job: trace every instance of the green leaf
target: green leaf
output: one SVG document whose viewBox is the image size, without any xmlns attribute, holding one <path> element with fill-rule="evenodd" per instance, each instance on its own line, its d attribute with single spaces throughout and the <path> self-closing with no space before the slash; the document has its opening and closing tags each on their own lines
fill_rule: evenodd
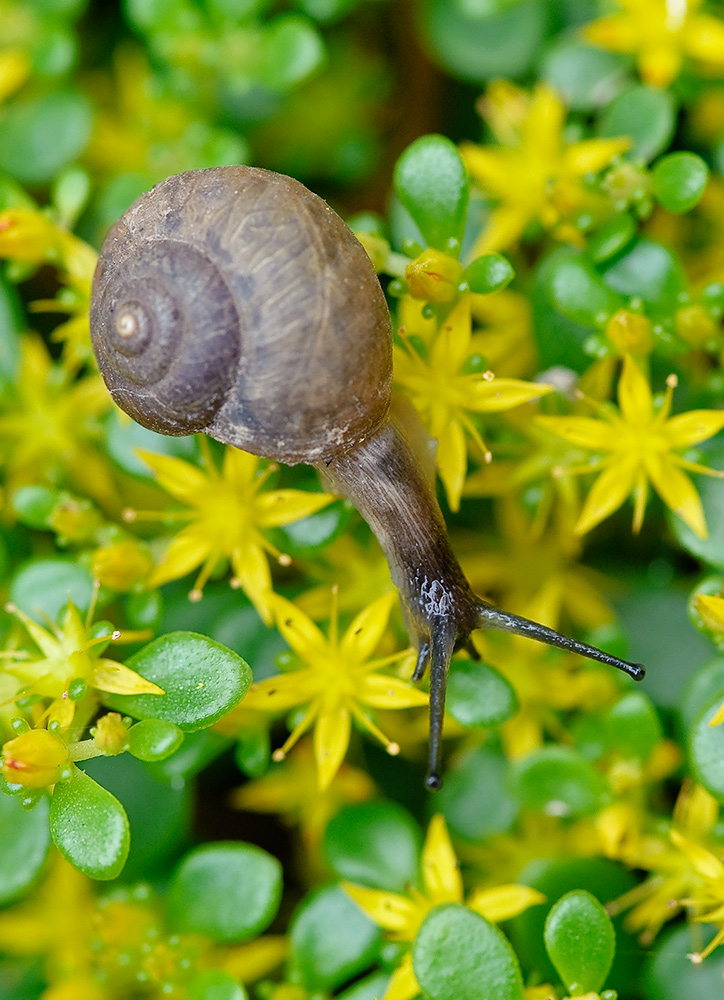
<svg viewBox="0 0 724 1000">
<path fill-rule="evenodd" d="M 546 4 L 540 0 L 478 0 L 474 2 L 452 2 L 448 0 L 427 0 L 416 6 L 421 27 L 427 46 L 434 54 L 438 62 L 455 77 L 475 83 L 481 83 L 498 76 L 514 79 L 523 75 L 530 66 L 547 33 L 549 13 Z"/>
<path fill-rule="evenodd" d="M 274 530 L 272 534 L 280 549 L 293 556 L 308 555 L 329 544 L 343 533 L 350 521 L 353 509 L 348 502 L 340 500 L 309 516 Z"/>
<path fill-rule="evenodd" d="M 541 810 L 551 815 L 573 817 L 589 814 L 600 808 L 604 803 L 606 795 L 606 787 L 602 777 L 584 756 L 570 747 L 550 745 L 533 752 L 513 767 L 512 774 L 514 790 L 526 807 Z"/>
<path fill-rule="evenodd" d="M 132 726 L 128 733 L 128 751 L 135 757 L 144 761 L 152 761 L 163 760 L 178 749 L 184 738 L 182 730 L 172 723 L 157 719 L 145 719 Z"/>
<path fill-rule="evenodd" d="M 318 31 L 310 21 L 298 14 L 280 14 L 268 25 L 264 38 L 261 56 L 261 79 L 271 90 L 286 91 L 297 85 L 321 67 L 325 57 L 324 43 Z"/>
<path fill-rule="evenodd" d="M 449 240 L 461 241 L 468 201 L 469 189 L 465 168 L 457 148 L 448 138 L 434 134 L 420 137 L 407 147 L 397 161 L 394 171 L 394 185 L 397 196 L 430 246 L 443 250 L 449 249 Z"/>
<path fill-rule="evenodd" d="M 0 168 L 25 183 L 36 184 L 51 180 L 63 167 L 81 154 L 90 138 L 92 123 L 92 111 L 88 99 L 79 93 L 56 91 L 9 104 L 0 123 Z"/>
<path fill-rule="evenodd" d="M 623 256 L 602 271 L 603 281 L 622 296 L 639 298 L 659 311 L 676 308 L 678 304 L 678 297 L 687 287 L 686 275 L 678 258 L 664 246 L 651 240 L 641 238 L 636 240 Z"/>
<path fill-rule="evenodd" d="M 673 136 L 676 120 L 676 104 L 672 93 L 667 90 L 650 88 L 642 85 L 630 88 L 613 99 L 607 106 L 598 123 L 597 133 L 600 138 L 612 138 L 629 135 L 634 143 L 625 155 L 630 159 L 650 161 L 668 146 Z"/>
<path fill-rule="evenodd" d="M 436 805 L 443 814 L 451 832 L 472 842 L 477 842 L 494 834 L 506 832 L 512 825 L 517 815 L 519 806 L 512 796 L 509 787 L 509 766 L 503 755 L 487 746 L 482 746 L 459 757 L 447 771 L 443 787 L 436 795 Z"/>
<path fill-rule="evenodd" d="M 94 879 L 105 880 L 115 878 L 121 871 L 128 855 L 130 840 L 128 820 L 124 809 L 115 797 L 82 771 L 76 768 L 71 778 L 55 784 L 50 811 L 50 829 L 54 843 L 66 860 L 83 873 Z"/>
<path fill-rule="evenodd" d="M 714 796 L 724 802 L 724 724 L 710 726 L 711 720 L 720 708 L 724 699 L 722 692 L 718 692 L 697 716 L 688 732 L 688 754 L 691 768 L 697 781 L 701 784 Z"/>
<path fill-rule="evenodd" d="M 702 502 L 708 530 L 708 536 L 702 539 L 678 517 L 672 514 L 667 516 L 667 522 L 677 541 L 685 550 L 698 559 L 718 569 L 724 569 L 724 505 L 721 501 L 722 491 L 722 481 L 703 475 L 694 475 L 694 482 Z M 720 435 L 704 446 L 698 460 L 714 469 L 720 470 L 724 469 L 724 442 Z"/>
<path fill-rule="evenodd" d="M 333 991 L 369 967 L 376 956 L 382 939 L 381 929 L 371 921 L 339 886 L 329 885 L 318 888 L 307 896 L 295 912 L 289 928 L 290 952 L 289 960 L 291 979 L 310 991 Z"/>
<path fill-rule="evenodd" d="M 703 195 L 709 176 L 709 169 L 702 158 L 690 152 L 676 152 L 668 155 L 659 160 L 653 169 L 652 176 L 653 192 L 658 201 L 669 211 L 675 213 L 685 213 L 695 206 Z"/>
<path fill-rule="evenodd" d="M 61 612 L 66 610 L 69 598 L 81 613 L 87 611 L 94 595 L 93 580 L 88 570 L 73 559 L 57 558 L 34 559 L 24 564 L 14 575 L 10 584 L 9 600 L 31 617 L 43 624 L 49 619 L 56 621 Z"/>
<path fill-rule="evenodd" d="M 638 691 L 634 691 L 625 695 L 609 709 L 604 718 L 608 746 L 614 753 L 622 757 L 635 758 L 644 763 L 649 758 L 654 748 L 663 737 L 663 729 L 654 705 L 644 694 Z"/>
<path fill-rule="evenodd" d="M 173 723 L 188 732 L 209 726 L 236 705 L 243 697 L 251 682 L 251 670 L 242 658 L 226 647 L 205 636 L 190 632 L 174 632 L 159 637 L 128 659 L 126 665 L 164 690 L 165 695 L 107 695 L 104 699 L 107 706 L 139 719 L 154 718 Z"/>
<path fill-rule="evenodd" d="M 325 830 L 323 841 L 324 858 L 335 874 L 354 883 L 400 893 L 418 881 L 422 838 L 418 826 L 405 809 L 393 802 L 366 802 L 344 806 L 331 820 Z"/>
<path fill-rule="evenodd" d="M 718 947 L 704 962 L 696 964 L 685 958 L 692 950 L 692 927 L 685 924 L 658 937 L 653 948 L 648 949 L 648 958 L 644 968 L 644 996 L 649 1000 L 700 1000 L 714 999 L 721 993 L 724 974 L 724 949 Z M 701 936 L 696 946 L 702 950 L 708 944 L 716 930 L 708 924 L 696 925 Z"/>
<path fill-rule="evenodd" d="M 566 894 L 551 908 L 546 919 L 544 936 L 547 951 L 566 989 L 573 995 L 599 991 L 604 984 L 614 958 L 616 942 L 614 928 L 603 906 L 592 894 L 584 890 L 575 890 Z"/>
<path fill-rule="evenodd" d="M 478 294 L 488 294 L 506 287 L 512 280 L 515 274 L 512 266 L 505 256 L 495 253 L 488 253 L 474 259 L 466 269 L 464 275 L 472 292 Z"/>
<path fill-rule="evenodd" d="M 248 1000 L 248 995 L 242 984 L 241 984 L 229 974 L 219 969 L 210 969 L 195 975 L 188 985 L 186 996 L 187 1000 Z"/>
<path fill-rule="evenodd" d="M 40 874 L 50 846 L 50 834 L 48 825 L 49 809 L 48 797 L 44 795 L 32 810 L 23 809 L 19 796 L 0 793 L 0 885 L 0 906 L 5 906 L 22 896 Z"/>
<path fill-rule="evenodd" d="M 625 305 L 623 299 L 606 284 L 587 258 L 571 249 L 559 248 L 551 253 L 543 262 L 539 271 L 540 280 L 550 300 L 559 311 L 576 322 L 588 327 L 602 327 L 610 316 Z"/>
<path fill-rule="evenodd" d="M 236 734 L 236 742 L 234 755 L 237 765 L 248 777 L 255 778 L 261 777 L 268 770 L 271 759 L 271 749 L 269 733 L 268 729 L 249 728 Z"/>
<path fill-rule="evenodd" d="M 5 279 L 0 273 L 0 391 L 4 391 L 14 384 L 17 372 L 20 353 L 20 338 L 23 327 L 22 309 L 19 298 L 14 288 Z"/>
<path fill-rule="evenodd" d="M 592 260 L 596 263 L 600 263 L 609 259 L 623 250 L 635 238 L 637 227 L 634 219 L 627 211 L 609 217 L 591 237 L 588 244 L 588 252 Z"/>
<path fill-rule="evenodd" d="M 413 944 L 412 959 L 415 976 L 425 996 L 431 1000 L 523 1000 L 524 993 L 521 972 L 515 953 L 501 931 L 480 915 L 461 904 L 451 903 L 434 907 L 422 922 Z"/>
<path fill-rule="evenodd" d="M 218 942 L 226 943 L 246 941 L 267 928 L 278 911 L 282 890 L 282 869 L 278 860 L 260 848 L 249 844 L 233 842 L 219 842 L 196 848 L 185 856 L 170 883 L 167 896 L 167 912 L 171 926 L 178 932 L 203 934 Z"/>
<path fill-rule="evenodd" d="M 678 704 L 680 715 L 686 731 L 690 730 L 697 716 L 718 696 L 724 702 L 724 656 L 719 656 L 702 665 L 690 679 Z"/>
<path fill-rule="evenodd" d="M 518 702 L 512 686 L 497 670 L 481 662 L 463 658 L 453 660 L 448 681 L 446 701 L 446 712 L 460 724 L 469 728 L 486 728 L 499 725 L 514 715 L 518 708 Z"/>
<path fill-rule="evenodd" d="M 543 77 L 551 83 L 571 110 L 589 111 L 606 104 L 610 99 L 610 95 L 619 89 L 620 82 L 631 62 L 629 57 L 590 46 L 578 41 L 571 41 L 564 34 L 561 41 L 543 59 Z"/>
<path fill-rule="evenodd" d="M 44 486 L 25 486 L 14 491 L 11 496 L 11 504 L 14 511 L 21 523 L 36 530 L 50 530 L 50 517 L 60 498 L 60 494 L 56 491 Z"/>
</svg>

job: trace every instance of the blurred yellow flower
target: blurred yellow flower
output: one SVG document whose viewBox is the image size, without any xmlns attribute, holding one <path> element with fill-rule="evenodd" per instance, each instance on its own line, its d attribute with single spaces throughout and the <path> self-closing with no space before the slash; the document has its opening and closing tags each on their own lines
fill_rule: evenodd
<svg viewBox="0 0 724 1000">
<path fill-rule="evenodd" d="M 499 80 L 490 84 L 483 104 L 485 116 L 499 145 L 481 146 L 463 142 L 460 152 L 473 180 L 496 204 L 474 249 L 473 255 L 515 247 L 529 224 L 535 222 L 549 231 L 572 219 L 585 203 L 585 192 L 582 182 L 585 175 L 599 172 L 631 145 L 628 138 L 588 139 L 573 143 L 564 139 L 565 107 L 551 86 L 540 82 L 530 96 L 508 81 Z"/>
<path fill-rule="evenodd" d="M 703 0 L 679 0 L 675 3 L 670 0 L 618 0 L 619 11 L 595 20 L 582 29 L 584 38 L 592 44 L 602 48 L 635 56 L 642 79 L 653 86 L 666 87 L 678 76 L 686 58 L 694 60 L 704 74 L 719 75 L 724 68 L 724 22 L 721 18 L 696 12 Z"/>
<path fill-rule="evenodd" d="M 381 742 L 390 754 L 396 754 L 400 748 L 387 739 L 370 717 L 368 709 L 398 709 L 428 704 L 428 694 L 407 682 L 379 671 L 385 668 L 414 663 L 414 653 L 409 649 L 378 659 L 370 658 L 383 639 L 396 594 L 386 594 L 360 612 L 340 638 L 335 590 L 328 635 L 324 635 L 314 622 L 295 605 L 274 593 L 270 598 L 278 628 L 285 640 L 306 666 L 253 684 L 244 700 L 244 707 L 282 713 L 298 706 L 307 708 L 304 715 L 280 750 L 275 751 L 274 760 L 282 760 L 301 736 L 314 725 L 314 749 L 320 790 L 328 788 L 345 756 L 349 743 L 352 719 Z"/>
<path fill-rule="evenodd" d="M 0 51 L 0 104 L 18 90 L 26 81 L 29 77 L 32 69 L 31 61 L 25 52 L 18 48 L 11 47 Z"/>
<path fill-rule="evenodd" d="M 724 411 L 696 410 L 669 417 L 677 377 L 669 376 L 663 404 L 656 409 L 648 382 L 631 356 L 626 355 L 618 387 L 619 409 L 590 400 L 600 419 L 574 416 L 564 417 L 537 417 L 537 423 L 575 446 L 609 454 L 593 465 L 570 467 L 565 471 L 575 474 L 601 470 L 589 493 L 575 528 L 577 534 L 584 534 L 617 510 L 630 494 L 634 495 L 633 531 L 638 532 L 643 521 L 649 481 L 665 504 L 701 538 L 708 536 L 704 514 L 698 493 L 683 469 L 722 478 L 724 473 L 683 458 L 677 451 L 702 442 L 724 428 Z"/>
<path fill-rule="evenodd" d="M 330 494 L 292 489 L 273 490 L 262 488 L 276 467 L 254 456 L 231 447 L 225 449 L 221 470 L 214 464 L 206 438 L 201 438 L 202 469 L 181 459 L 142 451 L 138 453 L 154 472 L 159 485 L 173 497 L 186 505 L 187 509 L 158 515 L 147 512 L 126 511 L 126 520 L 144 519 L 185 520 L 190 522 L 174 537 L 148 581 L 150 588 L 180 578 L 201 565 L 201 570 L 188 597 L 199 601 L 206 581 L 222 559 L 229 559 L 234 572 L 232 586 L 242 588 L 266 624 L 272 623 L 271 596 L 273 592 L 268 553 L 285 566 L 292 561 L 274 546 L 262 532 L 267 529 L 279 527 L 310 516 L 336 499 Z"/>
<path fill-rule="evenodd" d="M 446 903 L 464 901 L 463 884 L 458 862 L 442 814 L 435 814 L 430 822 L 421 857 L 421 871 L 422 891 L 412 886 L 406 895 L 364 887 L 347 882 L 342 882 L 342 887 L 369 918 L 383 928 L 391 940 L 413 942 L 421 923 L 433 907 Z M 473 890 L 466 902 L 469 907 L 492 922 L 507 920 L 525 911 L 528 907 L 544 902 L 545 898 L 540 892 L 524 885 L 512 884 Z M 407 951 L 391 978 L 382 1000 L 411 1000 L 421 992 L 414 974 L 411 952 Z"/>
<path fill-rule="evenodd" d="M 8 783 L 21 785 L 27 788 L 42 788 L 55 783 L 60 778 L 63 768 L 68 766 L 70 761 L 68 749 L 61 738 L 45 729 L 30 729 L 5 743 L 2 748 L 2 775 Z"/>
<path fill-rule="evenodd" d="M 419 352 L 410 340 L 403 336 L 402 345 L 394 348 L 394 380 L 417 409 L 431 437 L 437 441 L 436 464 L 452 510 L 458 510 L 467 471 L 467 454 L 466 435 L 471 438 L 480 457 L 489 462 L 492 456 L 470 414 L 502 412 L 538 398 L 552 391 L 552 386 L 507 378 L 496 378 L 491 371 L 478 372 L 465 370 L 474 352 L 471 345 L 472 331 L 470 296 L 462 297 L 439 328 L 425 355 Z"/>
</svg>

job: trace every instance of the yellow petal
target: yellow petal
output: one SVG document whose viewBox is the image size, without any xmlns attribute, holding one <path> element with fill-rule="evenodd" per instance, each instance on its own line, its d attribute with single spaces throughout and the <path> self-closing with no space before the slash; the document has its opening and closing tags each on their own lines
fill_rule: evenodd
<svg viewBox="0 0 724 1000">
<path fill-rule="evenodd" d="M 576 143 L 567 148 L 565 152 L 565 161 L 567 169 L 575 174 L 597 173 L 610 163 L 613 158 L 627 150 L 631 145 L 631 139 L 626 137 L 607 139 L 591 139 Z"/>
<path fill-rule="evenodd" d="M 646 471 L 654 487 L 666 505 L 684 521 L 699 538 L 706 538 L 708 533 L 703 509 L 700 498 L 690 478 L 671 461 L 660 455 L 646 453 L 645 458 Z"/>
<path fill-rule="evenodd" d="M 422 854 L 422 873 L 423 881 L 428 897 L 437 904 L 445 902 L 461 902 L 463 897 L 463 887 L 457 859 L 450 840 L 443 814 L 435 814 L 430 822 Z"/>
<path fill-rule="evenodd" d="M 233 447 L 228 446 L 225 450 L 222 462 L 222 477 L 232 488 L 238 494 L 245 495 L 252 485 L 260 463 L 259 457 Z"/>
<path fill-rule="evenodd" d="M 648 381 L 630 355 L 626 355 L 621 376 L 618 385 L 618 398 L 622 416 L 627 423 L 639 427 L 647 425 L 652 420 L 653 410 L 651 389 Z"/>
<path fill-rule="evenodd" d="M 268 559 L 266 554 L 260 545 L 249 544 L 242 549 L 236 549 L 232 554 L 232 564 L 235 576 L 235 580 L 252 602 L 265 624 L 271 625 L 273 621 L 273 615 L 271 603 L 272 589 L 272 582 Z"/>
<path fill-rule="evenodd" d="M 673 828 L 670 832 L 670 837 L 675 846 L 689 858 L 698 873 L 708 879 L 715 880 L 724 880 L 724 865 L 718 858 L 705 848 L 683 836 Z"/>
<path fill-rule="evenodd" d="M 530 210 L 524 206 L 513 203 L 499 206 L 492 210 L 482 233 L 476 242 L 473 253 L 477 255 L 487 252 L 497 252 L 515 247 L 519 241 L 526 227 L 533 217 Z"/>
<path fill-rule="evenodd" d="M 282 962 L 289 950 L 287 935 L 274 935 L 268 934 L 247 943 L 225 948 L 223 955 L 219 955 L 218 959 L 224 971 L 243 983 L 253 983 L 268 976 Z"/>
<path fill-rule="evenodd" d="M 331 708 L 320 712 L 315 725 L 313 737 L 314 753 L 317 764 L 320 791 L 325 791 L 329 786 L 343 761 L 349 745 L 351 722 L 349 710 L 344 706 L 336 703 Z"/>
<path fill-rule="evenodd" d="M 554 389 L 551 385 L 528 382 L 516 379 L 506 378 L 496 378 L 489 380 L 482 378 L 475 383 L 467 397 L 465 404 L 466 408 L 478 412 L 498 412 L 507 410 L 547 394 Z"/>
<path fill-rule="evenodd" d="M 412 1000 L 419 995 L 421 991 L 414 974 L 411 953 L 408 952 L 393 973 L 391 977 L 382 1000 Z"/>
<path fill-rule="evenodd" d="M 0 103 L 21 87 L 31 74 L 32 70 L 32 63 L 26 53 L 19 49 L 9 48 L 0 53 Z"/>
<path fill-rule="evenodd" d="M 522 144 L 531 154 L 540 156 L 544 162 L 556 161 L 561 143 L 561 136 L 565 115 L 565 108 L 553 87 L 545 83 L 539 83 L 533 92 L 529 114 L 522 123 L 521 132 Z"/>
<path fill-rule="evenodd" d="M 413 707 L 420 707 L 428 704 L 428 696 L 426 692 L 411 684 L 398 678 L 385 676 L 378 674 L 369 674 L 358 681 L 357 692 L 357 697 L 360 702 L 373 708 L 386 709 L 399 709 Z"/>
<path fill-rule="evenodd" d="M 637 467 L 635 462 L 626 461 L 617 463 L 604 470 L 595 481 L 587 497 L 582 511 L 574 529 L 576 534 L 584 534 L 619 508 L 632 491 Z"/>
<path fill-rule="evenodd" d="M 206 560 L 210 553 L 211 546 L 203 531 L 196 526 L 192 526 L 182 530 L 171 542 L 163 557 L 160 565 L 150 574 L 148 582 L 149 587 L 153 588 L 169 581 L 181 578 Z"/>
<path fill-rule="evenodd" d="M 696 597 L 695 604 L 696 610 L 708 628 L 715 632 L 720 632 L 724 631 L 724 598 L 713 595 L 700 594 Z"/>
<path fill-rule="evenodd" d="M 724 411 L 704 410 L 693 410 L 670 418 L 664 425 L 664 429 L 672 448 L 680 448 L 700 443 L 717 433 L 724 428 Z"/>
<path fill-rule="evenodd" d="M 356 616 L 346 631 L 340 643 L 340 653 L 342 658 L 358 663 L 362 663 L 370 657 L 379 644 L 386 630 L 392 608 L 397 598 L 394 591 L 384 595 L 369 605 Z"/>
<path fill-rule="evenodd" d="M 253 684 L 243 700 L 244 708 L 283 713 L 298 705 L 307 704 L 319 691 L 320 681 L 315 672 L 306 669 L 273 676 Z"/>
<path fill-rule="evenodd" d="M 479 889 L 474 891 L 467 901 L 467 905 L 490 921 L 496 923 L 515 917 L 531 906 L 540 904 L 546 901 L 546 897 L 539 891 L 524 885 L 510 884 L 498 886 L 490 889 Z"/>
<path fill-rule="evenodd" d="M 304 659 L 311 662 L 315 656 L 328 655 L 329 645 L 325 636 L 312 620 L 299 607 L 277 594 L 271 594 L 270 601 L 278 628 L 288 645 Z"/>
<path fill-rule="evenodd" d="M 115 694 L 148 694 L 161 695 L 165 694 L 164 690 L 154 683 L 142 677 L 137 673 L 124 665 L 109 659 L 95 660 L 91 684 L 97 689 Z"/>
<path fill-rule="evenodd" d="M 592 44 L 615 52 L 630 53 L 637 51 L 639 43 L 639 38 L 634 19 L 624 14 L 616 14 L 603 17 L 584 26 L 581 33 L 585 39 Z"/>
<path fill-rule="evenodd" d="M 310 516 L 337 499 L 331 494 L 288 489 L 266 492 L 257 496 L 255 505 L 258 513 L 258 523 L 260 527 L 278 527 Z"/>
<path fill-rule="evenodd" d="M 402 895 L 364 887 L 347 882 L 342 882 L 341 887 L 374 923 L 388 931 L 394 932 L 397 939 L 410 940 L 414 937 L 419 921 L 418 909 L 410 899 Z M 410 934 L 407 938 L 397 936 L 406 931 Z"/>
<path fill-rule="evenodd" d="M 452 511 L 458 511 L 467 471 L 467 450 L 463 428 L 457 420 L 449 420 L 444 427 L 437 435 L 438 445 L 436 459 L 437 467 L 446 492 L 449 505 Z"/>
<path fill-rule="evenodd" d="M 160 486 L 174 497 L 189 504 L 193 504 L 207 494 L 210 487 L 209 479 L 200 469 L 190 463 L 178 458 L 155 453 L 139 448 L 136 453 L 153 471 Z"/>
<path fill-rule="evenodd" d="M 686 53 L 693 58 L 709 62 L 717 66 L 724 66 L 724 22 L 718 17 L 699 14 L 694 17 L 689 18 L 682 34 L 682 40 Z"/>
<path fill-rule="evenodd" d="M 557 436 L 574 444 L 597 451 L 610 451 L 616 445 L 616 435 L 614 427 L 609 422 L 586 417 L 554 417 L 540 416 L 535 418 L 535 422 Z"/>
<path fill-rule="evenodd" d="M 430 366 L 434 373 L 441 369 L 452 372 L 458 369 L 466 360 L 470 352 L 470 345 L 472 328 L 471 313 L 471 298 L 470 294 L 464 294 L 460 299 L 441 326 L 438 336 L 433 343 L 430 353 Z"/>
</svg>

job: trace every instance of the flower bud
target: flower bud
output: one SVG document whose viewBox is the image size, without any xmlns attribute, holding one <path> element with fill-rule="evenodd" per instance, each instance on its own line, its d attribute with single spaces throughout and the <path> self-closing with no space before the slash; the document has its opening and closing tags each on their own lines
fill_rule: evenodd
<svg viewBox="0 0 724 1000">
<path fill-rule="evenodd" d="M 4 744 L 2 752 L 2 773 L 7 782 L 31 788 L 41 788 L 54 783 L 59 779 L 62 770 L 69 762 L 68 750 L 61 738 L 43 729 L 33 729 L 25 732 Z"/>
<path fill-rule="evenodd" d="M 119 713 L 111 712 L 102 716 L 91 731 L 93 741 L 97 748 L 107 755 L 116 755 L 124 751 L 128 744 L 128 726 Z"/>
<path fill-rule="evenodd" d="M 606 327 L 606 334 L 620 354 L 646 355 L 653 349 L 653 342 L 651 332 L 651 324 L 647 317 L 621 308 L 610 319 Z"/>
<path fill-rule="evenodd" d="M 416 298 L 435 303 L 451 302 L 458 294 L 458 286 L 463 279 L 464 269 L 456 259 L 433 249 L 428 249 L 407 266 L 405 274 L 410 294 Z"/>
<path fill-rule="evenodd" d="M 146 582 L 153 568 L 153 563 L 149 554 L 143 545 L 135 540 L 128 539 L 97 549 L 92 559 L 92 571 L 95 578 L 105 585 L 118 592 L 127 592 Z"/>
</svg>

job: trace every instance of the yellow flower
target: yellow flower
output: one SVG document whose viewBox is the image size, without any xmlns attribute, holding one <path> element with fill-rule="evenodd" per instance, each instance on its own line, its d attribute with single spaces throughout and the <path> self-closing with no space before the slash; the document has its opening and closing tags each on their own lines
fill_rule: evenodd
<svg viewBox="0 0 724 1000">
<path fill-rule="evenodd" d="M 458 510 L 467 470 L 466 434 L 472 439 L 481 457 L 490 462 L 491 456 L 470 414 L 501 412 L 535 399 L 553 390 L 549 385 L 525 382 L 517 379 L 495 378 L 491 372 L 468 373 L 465 368 L 472 354 L 470 296 L 465 295 L 442 323 L 424 358 L 407 339 L 394 349 L 394 368 L 396 384 L 404 391 L 420 414 L 429 433 L 437 442 L 437 466 L 452 510 Z"/>
<path fill-rule="evenodd" d="M 282 526 L 313 514 L 333 501 L 333 495 L 291 489 L 265 490 L 263 485 L 275 468 L 256 457 L 231 447 L 226 448 L 220 472 L 213 462 L 206 439 L 201 438 L 203 469 L 180 459 L 143 451 L 138 453 L 155 473 L 158 483 L 166 492 L 186 505 L 187 509 L 169 516 L 190 522 L 172 540 L 159 565 L 147 581 L 151 588 L 181 577 L 200 565 L 201 569 L 189 597 L 199 601 L 206 581 L 222 559 L 228 559 L 235 573 L 231 586 L 240 587 L 253 603 L 265 623 L 272 624 L 270 600 L 273 592 L 268 554 L 272 555 L 283 565 L 290 565 L 291 559 L 280 552 L 263 534 L 263 530 Z M 130 511 L 127 519 L 154 516 Z"/>
<path fill-rule="evenodd" d="M 75 702 L 68 697 L 69 686 L 73 680 L 83 681 L 89 686 L 101 691 L 119 694 L 164 694 L 162 689 L 119 662 L 98 655 L 94 648 L 122 638 L 121 632 L 113 632 L 110 628 L 100 637 L 90 623 L 82 621 L 76 607 L 69 600 L 63 626 L 53 626 L 51 631 L 42 627 L 13 605 L 7 605 L 5 609 L 19 619 L 42 655 L 38 656 L 21 650 L 9 650 L 0 661 L 0 671 L 15 677 L 21 686 L 15 697 L 37 694 L 53 700 L 49 712 L 49 717 L 60 723 L 62 729 L 66 729 L 73 719 Z M 123 638 L 134 638 L 128 632 Z"/>
<path fill-rule="evenodd" d="M 608 454 L 595 465 L 567 469 L 570 474 L 602 469 L 589 493 L 575 528 L 577 534 L 584 534 L 617 510 L 630 494 L 634 495 L 633 531 L 638 532 L 642 524 L 650 482 L 665 504 L 685 522 L 698 537 L 706 538 L 707 531 L 702 505 L 693 483 L 683 470 L 720 477 L 724 474 L 688 460 L 676 452 L 708 439 L 724 427 L 724 411 L 694 410 L 669 418 L 676 378 L 668 377 L 665 397 L 659 409 L 655 408 L 649 384 L 632 358 L 626 355 L 618 387 L 619 410 L 591 401 L 601 419 L 578 417 L 538 417 L 536 421 L 556 435 L 577 446 Z"/>
<path fill-rule="evenodd" d="M 688 956 L 697 965 L 717 947 L 724 942 L 724 865 L 720 858 L 707 849 L 672 829 L 670 835 L 673 845 L 685 855 L 699 879 L 698 884 L 688 897 L 679 901 L 693 909 L 698 921 L 719 925 L 718 931 L 702 951 Z"/>
<path fill-rule="evenodd" d="M 619 12 L 597 19 L 583 28 L 583 36 L 590 43 L 612 51 L 630 54 L 636 57 L 640 74 L 645 81 L 654 86 L 665 87 L 680 74 L 685 58 L 695 60 L 705 74 L 718 74 L 724 67 L 724 22 L 717 17 L 696 12 L 702 0 L 684 0 L 674 3 L 669 0 L 618 0 Z"/>
<path fill-rule="evenodd" d="M 450 902 L 462 903 L 464 899 L 463 885 L 458 862 L 452 846 L 443 815 L 437 814 L 431 819 L 422 853 L 421 864 L 422 891 L 412 887 L 406 895 L 363 887 L 344 881 L 341 886 L 373 922 L 384 928 L 389 939 L 412 943 L 423 920 L 433 907 Z M 523 885 L 511 884 L 486 889 L 476 888 L 467 899 L 468 906 L 492 922 L 510 919 L 526 910 L 530 906 L 545 902 L 545 897 L 536 890 Z M 413 971 L 411 953 L 407 952 L 390 979 L 383 1000 L 411 1000 L 421 992 Z"/>
<path fill-rule="evenodd" d="M 458 288 L 463 276 L 463 267 L 455 258 L 434 249 L 427 249 L 407 266 L 405 276 L 410 294 L 415 298 L 436 303 L 452 302 L 458 296 Z"/>
<path fill-rule="evenodd" d="M 483 147 L 463 142 L 460 152 L 473 179 L 497 204 L 491 213 L 485 229 L 475 246 L 474 255 L 508 248 L 516 245 L 529 224 L 535 222 L 550 230 L 577 214 L 585 204 L 586 196 L 582 181 L 585 175 L 599 172 L 630 146 L 629 138 L 589 139 L 570 144 L 564 140 L 565 107 L 553 89 L 541 82 L 530 96 L 509 82 L 496 80 L 489 86 L 485 101 L 486 117 L 499 145 Z"/>
<path fill-rule="evenodd" d="M 375 601 L 356 616 L 341 638 L 339 633 L 335 591 L 328 635 L 324 635 L 311 619 L 292 603 L 275 594 L 270 598 L 279 630 L 291 648 L 307 666 L 253 684 L 243 703 L 248 708 L 285 713 L 298 706 L 306 706 L 304 716 L 280 750 L 275 751 L 274 760 L 282 760 L 301 735 L 314 725 L 314 752 L 318 770 L 319 789 L 326 789 L 336 774 L 348 748 L 352 719 L 383 743 L 389 753 L 396 754 L 399 748 L 388 740 L 371 719 L 367 709 L 398 709 L 428 704 L 428 695 L 405 681 L 379 672 L 382 668 L 409 662 L 411 667 L 414 655 L 409 649 L 380 659 L 369 659 L 383 638 L 396 595 L 390 593 Z"/>
<path fill-rule="evenodd" d="M 0 104 L 18 90 L 24 84 L 31 74 L 32 66 L 30 59 L 25 52 L 18 48 L 8 48 L 0 53 Z"/>
<path fill-rule="evenodd" d="M 0 415 L 0 454 L 4 462 L 9 489 L 42 481 L 63 485 L 69 482 L 85 495 L 94 498 L 107 509 L 114 510 L 118 504 L 117 493 L 108 461 L 96 450 L 95 442 L 103 436 L 99 418 L 111 407 L 110 398 L 99 374 L 74 378 L 63 368 L 53 364 L 46 348 L 39 337 L 27 336 L 23 338 L 20 369 L 5 412 Z"/>
<path fill-rule="evenodd" d="M 2 751 L 2 774 L 7 782 L 21 785 L 27 788 L 42 788 L 55 783 L 60 778 L 62 770 L 70 763 L 68 749 L 60 737 L 44 729 L 30 729 L 4 744 Z"/>
</svg>

